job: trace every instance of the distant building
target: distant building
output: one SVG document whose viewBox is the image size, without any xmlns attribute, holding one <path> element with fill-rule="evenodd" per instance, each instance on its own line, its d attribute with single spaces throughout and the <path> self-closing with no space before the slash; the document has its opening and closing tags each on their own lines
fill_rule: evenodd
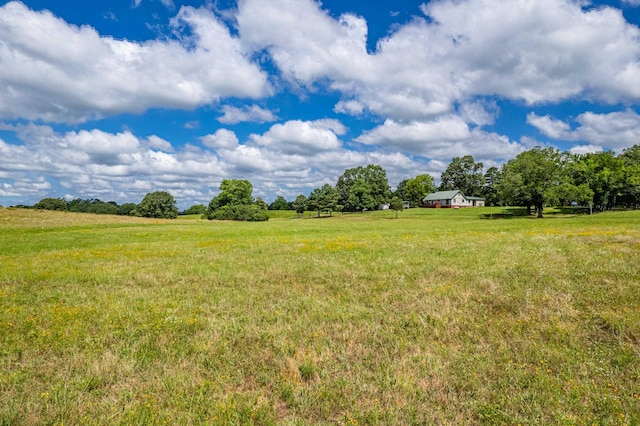
<svg viewBox="0 0 640 426">
<path fill-rule="evenodd" d="M 485 203 L 484 198 L 478 197 L 468 197 L 458 190 L 453 190 L 449 191 L 441 191 L 429 194 L 423 200 L 423 207 L 434 208 L 454 208 L 477 207 L 484 207 Z"/>
</svg>

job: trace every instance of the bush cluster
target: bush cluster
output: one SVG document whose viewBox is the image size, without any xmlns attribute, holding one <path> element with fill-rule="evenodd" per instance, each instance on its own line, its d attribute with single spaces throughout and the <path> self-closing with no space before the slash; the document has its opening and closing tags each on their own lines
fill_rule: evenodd
<svg viewBox="0 0 640 426">
<path fill-rule="evenodd" d="M 226 220 L 249 221 L 266 221 L 269 219 L 267 211 L 254 204 L 251 205 L 241 204 L 239 205 L 226 205 L 210 211 L 207 213 L 207 218 L 211 220 Z"/>
</svg>

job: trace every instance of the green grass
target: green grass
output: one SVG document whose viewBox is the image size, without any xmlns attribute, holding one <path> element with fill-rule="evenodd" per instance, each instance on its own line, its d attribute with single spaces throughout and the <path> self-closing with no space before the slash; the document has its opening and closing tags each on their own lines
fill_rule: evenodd
<svg viewBox="0 0 640 426">
<path fill-rule="evenodd" d="M 267 223 L 151 220 L 0 208 L 0 424 L 503 424 L 632 425 L 640 422 L 640 211 L 576 216 L 559 212 L 541 220 L 523 217 L 487 219 L 482 215 L 502 209 L 434 210 L 416 209 L 400 212 L 372 212 L 315 219 L 312 211 L 299 220 L 293 212 L 276 212 Z"/>
</svg>

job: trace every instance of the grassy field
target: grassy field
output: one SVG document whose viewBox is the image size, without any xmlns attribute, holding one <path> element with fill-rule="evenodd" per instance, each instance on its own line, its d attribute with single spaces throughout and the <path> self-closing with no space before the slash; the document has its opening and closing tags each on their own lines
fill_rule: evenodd
<svg viewBox="0 0 640 426">
<path fill-rule="evenodd" d="M 299 219 L 291 212 L 280 213 L 265 223 L 210 222 L 185 218 L 169 221 L 22 210 L 0 209 L 0 425 L 41 424 L 260 424 L 377 424 L 640 425 L 640 211 L 609 213 L 591 216 L 550 215 L 541 220 L 528 218 L 486 219 L 480 215 L 500 210 L 407 210 L 396 221 L 394 211 Z"/>
</svg>

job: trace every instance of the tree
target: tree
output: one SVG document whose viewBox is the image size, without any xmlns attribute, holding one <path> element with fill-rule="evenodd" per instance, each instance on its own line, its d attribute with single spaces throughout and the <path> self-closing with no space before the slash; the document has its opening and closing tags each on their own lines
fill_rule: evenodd
<svg viewBox="0 0 640 426">
<path fill-rule="evenodd" d="M 255 203 L 260 209 L 264 210 L 268 210 L 268 204 L 260 197 L 258 197 L 255 202 Z"/>
<path fill-rule="evenodd" d="M 247 180 L 232 179 L 230 180 L 224 179 L 219 186 L 220 192 L 218 196 L 212 199 L 209 205 L 209 210 L 212 211 L 220 207 L 227 205 L 249 205 L 254 202 L 252 194 L 252 184 Z"/>
<path fill-rule="evenodd" d="M 406 179 L 401 181 L 400 181 L 397 186 L 395 191 L 393 192 L 393 196 L 400 198 L 402 200 L 407 200 L 407 197 L 405 196 L 406 192 L 406 187 L 409 180 L 410 179 Z"/>
<path fill-rule="evenodd" d="M 324 184 L 321 188 L 317 188 L 312 191 L 307 200 L 307 204 L 310 209 L 317 210 L 319 218 L 322 211 L 328 211 L 331 217 L 332 210 L 334 212 L 338 207 L 338 193 L 335 188 L 328 184 Z"/>
<path fill-rule="evenodd" d="M 611 210 L 616 203 L 616 199 L 620 191 L 624 188 L 625 182 L 625 165 L 622 159 L 616 157 L 613 152 L 609 151 L 592 153 L 577 156 L 573 169 L 573 176 L 575 185 L 585 185 L 589 187 L 593 193 L 593 198 L 590 203 L 594 209 L 601 211 L 607 210 Z"/>
<path fill-rule="evenodd" d="M 618 157 L 623 161 L 626 166 L 633 165 L 640 165 L 640 145 L 637 144 L 629 148 L 624 149 L 622 153 Z"/>
<path fill-rule="evenodd" d="M 88 212 L 89 210 L 90 200 L 85 200 L 78 198 L 77 198 L 67 202 L 67 209 L 72 212 Z"/>
<path fill-rule="evenodd" d="M 622 191 L 622 196 L 626 205 L 635 208 L 640 204 L 640 145 L 635 145 L 624 150 L 625 151 L 617 157 L 624 162 L 624 187 Z"/>
<path fill-rule="evenodd" d="M 105 202 L 98 199 L 88 199 L 86 200 L 78 198 L 67 202 L 67 209 L 72 212 L 79 212 L 99 214 L 108 214 L 115 215 L 119 214 L 120 209 L 117 203 L 113 201 Z"/>
<path fill-rule="evenodd" d="M 462 157 L 455 157 L 444 172 L 441 175 L 441 181 L 440 190 L 460 190 L 465 196 L 481 196 L 484 183 L 484 177 L 482 173 L 483 167 L 483 163 L 479 162 L 476 163 L 471 155 L 467 155 Z"/>
<path fill-rule="evenodd" d="M 292 206 L 298 215 L 303 215 L 307 207 L 307 197 L 302 194 L 301 194 L 296 197 L 297 198 L 293 201 Z"/>
<path fill-rule="evenodd" d="M 345 211 L 360 211 L 364 209 L 375 209 L 382 204 L 388 203 L 391 197 L 391 192 L 388 183 L 386 172 L 380 165 L 368 165 L 365 167 L 359 166 L 359 167 L 348 169 L 339 177 L 335 188 L 338 194 L 338 203 L 343 206 Z"/>
<path fill-rule="evenodd" d="M 118 208 L 117 214 L 120 215 L 131 215 L 137 206 L 133 203 L 125 203 L 121 205 Z"/>
<path fill-rule="evenodd" d="M 118 212 L 118 208 L 117 203 L 112 201 L 106 202 L 96 199 L 91 202 L 89 209 L 89 213 L 116 215 Z"/>
<path fill-rule="evenodd" d="M 532 205 L 536 208 L 537 218 L 543 218 L 543 206 L 547 200 L 555 198 L 555 190 L 561 179 L 561 155 L 558 149 L 537 147 L 521 153 L 515 158 L 504 164 L 502 171 L 502 177 L 498 186 L 498 190 L 507 202 L 526 206 L 529 213 Z"/>
<path fill-rule="evenodd" d="M 47 210 L 62 211 L 67 211 L 67 203 L 63 199 L 59 198 L 44 198 L 34 205 L 35 209 Z"/>
<path fill-rule="evenodd" d="M 207 209 L 205 205 L 199 204 L 195 204 L 197 205 L 193 205 L 187 209 L 182 212 L 181 215 L 201 215 L 205 214 Z"/>
<path fill-rule="evenodd" d="M 178 214 L 178 210 L 176 206 L 176 202 L 173 196 L 167 192 L 163 191 L 158 191 L 146 194 L 140 204 L 130 213 L 135 216 L 152 218 L 175 219 Z"/>
<path fill-rule="evenodd" d="M 496 167 L 490 167 L 484 175 L 484 184 L 482 192 L 482 196 L 485 198 L 485 206 L 495 206 L 500 204 L 500 197 L 497 188 L 501 178 L 501 174 L 500 170 Z"/>
<path fill-rule="evenodd" d="M 403 210 L 404 206 L 403 200 L 402 200 L 396 196 L 392 200 L 390 206 L 391 209 L 395 210 L 396 214 L 396 220 L 398 217 L 398 212 L 402 210 Z"/>
<path fill-rule="evenodd" d="M 256 204 L 227 204 L 208 214 L 208 219 L 223 220 L 248 221 L 266 221 L 269 219 L 267 210 Z"/>
<path fill-rule="evenodd" d="M 267 212 L 267 204 L 260 197 L 255 203 L 252 194 L 252 184 L 247 180 L 240 180 L 236 179 L 228 180 L 224 179 L 220 185 L 220 193 L 212 199 L 207 210 L 206 215 L 208 219 L 225 220 L 254 221 L 267 221 L 269 218 Z"/>
<path fill-rule="evenodd" d="M 427 174 L 422 174 L 411 179 L 407 179 L 404 190 L 404 199 L 400 200 L 408 201 L 411 207 L 416 207 L 421 205 L 423 200 L 429 193 L 433 193 L 436 189 L 433 177 Z"/>
<path fill-rule="evenodd" d="M 269 206 L 269 210 L 288 210 L 290 209 L 290 205 L 288 201 L 283 197 L 281 196 L 277 196 L 275 200 Z"/>
</svg>

